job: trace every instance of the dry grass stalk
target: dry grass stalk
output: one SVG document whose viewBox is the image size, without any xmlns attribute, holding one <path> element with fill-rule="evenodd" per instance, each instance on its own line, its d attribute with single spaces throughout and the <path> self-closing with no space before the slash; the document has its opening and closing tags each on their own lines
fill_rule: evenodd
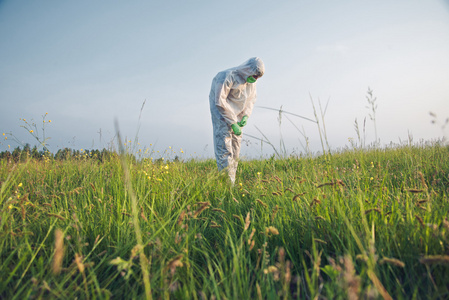
<svg viewBox="0 0 449 300">
<path fill-rule="evenodd" d="M 395 258 L 393 258 L 383 257 L 380 261 L 379 259 L 379 264 L 383 265 L 381 264 L 387 263 L 396 266 L 404 268 L 405 267 L 405 263 Z"/>
<path fill-rule="evenodd" d="M 370 278 L 374 285 L 377 290 L 385 300 L 391 300 L 392 298 L 388 293 L 378 278 L 372 270 L 368 270 L 368 277 Z"/>
<path fill-rule="evenodd" d="M 354 266 L 351 258 L 349 255 L 345 255 L 345 257 L 341 259 L 341 262 L 344 267 L 343 277 L 346 287 L 348 295 L 348 299 L 359 299 L 358 294 L 359 294 L 360 286 L 360 278 L 356 275 Z"/>
<path fill-rule="evenodd" d="M 317 186 L 317 188 L 320 188 L 326 186 L 340 185 L 344 187 L 345 185 L 343 181 L 338 179 L 337 180 L 325 183 L 323 183 Z"/>
<path fill-rule="evenodd" d="M 241 217 L 238 215 L 233 214 L 232 216 L 237 219 L 240 220 L 241 220 Z"/>
<path fill-rule="evenodd" d="M 278 183 L 282 184 L 282 181 L 278 176 L 274 175 L 273 177 L 277 182 L 278 180 Z"/>
<path fill-rule="evenodd" d="M 256 287 L 258 298 L 258 300 L 262 300 L 263 299 L 261 291 L 261 289 L 258 283 L 256 283 Z"/>
<path fill-rule="evenodd" d="M 143 249 L 143 246 L 141 245 L 135 245 L 131 251 L 131 255 L 130 255 L 133 259 L 137 257 L 137 255 L 139 255 Z"/>
<path fill-rule="evenodd" d="M 263 270 L 264 274 L 273 274 L 273 277 L 275 281 L 278 281 L 279 279 L 279 271 L 277 267 L 272 265 L 273 266 L 270 266 L 266 269 Z"/>
<path fill-rule="evenodd" d="M 198 202 L 198 204 L 201 204 L 200 208 L 194 213 L 193 217 L 195 218 L 202 213 L 205 209 L 209 208 L 210 204 L 209 202 Z"/>
<path fill-rule="evenodd" d="M 279 231 L 277 230 L 278 229 L 272 226 L 270 226 L 266 228 L 265 231 L 267 235 L 270 234 L 275 235 L 279 235 Z"/>
<path fill-rule="evenodd" d="M 260 204 L 265 207 L 268 207 L 267 204 L 266 204 L 262 201 L 260 199 L 256 199 L 256 201 Z"/>
<path fill-rule="evenodd" d="M 214 211 L 221 212 L 221 213 L 226 214 L 226 212 L 224 210 L 216 208 L 211 209 Z"/>
<path fill-rule="evenodd" d="M 178 244 L 182 239 L 179 234 L 179 232 L 176 232 L 175 239 L 175 244 Z"/>
<path fill-rule="evenodd" d="M 413 193 L 422 193 L 426 191 L 427 190 L 421 189 L 409 189 L 406 191 Z"/>
<path fill-rule="evenodd" d="M 26 216 L 26 212 L 25 207 L 21 202 L 20 206 L 21 208 L 21 212 L 22 220 L 25 220 Z"/>
<path fill-rule="evenodd" d="M 287 188 L 283 191 L 289 191 L 293 193 L 294 193 L 294 190 L 290 188 Z"/>
<path fill-rule="evenodd" d="M 59 215 L 50 213 L 47 213 L 47 216 L 54 217 L 64 221 L 65 219 L 65 218 Z"/>
<path fill-rule="evenodd" d="M 314 198 L 311 204 L 310 205 L 311 208 L 314 204 L 321 204 L 321 200 L 317 199 L 319 198 Z"/>
<path fill-rule="evenodd" d="M 325 220 L 325 218 L 321 216 L 317 216 L 316 215 L 315 220 Z"/>
<path fill-rule="evenodd" d="M 279 210 L 279 206 L 277 205 L 276 204 L 275 208 L 273 208 L 271 220 L 271 222 L 273 222 L 276 214 Z"/>
<path fill-rule="evenodd" d="M 427 191 L 428 187 L 425 181 L 424 176 L 422 173 L 423 172 L 418 171 L 418 175 L 419 175 L 423 186 Z"/>
<path fill-rule="evenodd" d="M 250 212 L 248 212 L 246 218 L 245 217 L 245 222 L 244 231 L 245 231 L 249 228 L 250 222 Z"/>
<path fill-rule="evenodd" d="M 305 193 L 302 193 L 295 195 L 292 200 L 293 201 L 297 201 L 301 196 L 305 195 Z"/>
<path fill-rule="evenodd" d="M 248 245 L 250 245 L 253 237 L 254 237 L 254 235 L 256 231 L 256 230 L 257 229 L 253 228 L 248 240 Z"/>
<path fill-rule="evenodd" d="M 81 272 L 79 273 L 84 273 L 85 267 L 85 266 L 82 261 L 83 260 L 82 256 L 77 253 L 75 253 L 75 262 L 77 266 L 79 271 Z"/>
<path fill-rule="evenodd" d="M 239 204 L 238 200 L 235 198 L 233 198 L 234 201 L 238 204 Z"/>
<path fill-rule="evenodd" d="M 420 259 L 420 263 L 425 264 L 449 264 L 449 255 L 429 255 L 431 256 L 426 256 Z"/>
<path fill-rule="evenodd" d="M 314 237 L 314 241 L 318 243 L 325 244 L 327 244 L 327 242 L 323 240 L 315 238 Z"/>
<path fill-rule="evenodd" d="M 143 219 L 147 222 L 148 222 L 148 220 L 145 215 L 144 212 L 143 208 L 141 206 L 141 214 L 140 215 L 142 218 Z"/>
<path fill-rule="evenodd" d="M 183 210 L 178 218 L 177 224 L 180 226 L 183 222 L 184 218 L 186 214 L 184 210 Z"/>
<path fill-rule="evenodd" d="M 255 242 L 256 241 L 252 240 L 250 245 L 249 250 L 250 251 L 254 248 L 255 244 Z"/>
<path fill-rule="evenodd" d="M 425 226 L 425 224 L 423 220 L 420 216 L 416 215 L 415 216 L 415 217 L 424 228 Z"/>
<path fill-rule="evenodd" d="M 369 209 L 365 211 L 365 215 L 369 213 L 374 211 L 380 214 L 381 214 L 381 210 L 377 208 L 372 208 L 374 209 Z"/>
<path fill-rule="evenodd" d="M 216 223 L 216 222 L 212 220 L 211 223 L 212 225 L 209 226 L 212 228 L 219 228 L 222 226 Z"/>
<path fill-rule="evenodd" d="M 58 229 L 55 232 L 55 251 L 53 259 L 52 268 L 52 270 L 55 275 L 59 275 L 61 271 L 64 253 L 64 239 L 62 230 Z"/>
<path fill-rule="evenodd" d="M 164 270 L 164 272 L 167 272 L 169 269 L 171 273 L 171 276 L 173 276 L 175 272 L 177 267 L 183 267 L 183 263 L 181 261 L 183 257 L 183 254 L 180 254 L 169 261 L 166 266 Z"/>
</svg>

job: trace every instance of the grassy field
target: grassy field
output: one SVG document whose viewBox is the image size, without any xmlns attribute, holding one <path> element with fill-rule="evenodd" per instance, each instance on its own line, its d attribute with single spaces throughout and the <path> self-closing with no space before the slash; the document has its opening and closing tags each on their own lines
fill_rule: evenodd
<svg viewBox="0 0 449 300">
<path fill-rule="evenodd" d="M 64 161 L 31 159 L 25 162 L 0 161 L 0 223 L 0 299 L 109 299 L 153 298 L 158 299 L 334 299 L 381 298 L 432 299 L 449 298 L 449 147 L 437 144 L 399 147 L 392 149 L 352 150 L 325 156 L 244 161 L 240 163 L 235 186 L 231 186 L 224 175 L 217 173 L 214 161 L 134 161 L 116 155 L 105 161 L 83 157 Z"/>
</svg>

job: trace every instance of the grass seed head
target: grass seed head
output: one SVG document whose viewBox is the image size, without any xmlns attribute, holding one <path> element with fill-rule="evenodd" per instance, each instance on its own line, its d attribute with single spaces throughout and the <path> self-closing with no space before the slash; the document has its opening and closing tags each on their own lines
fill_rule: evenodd
<svg viewBox="0 0 449 300">
<path fill-rule="evenodd" d="M 183 254 L 180 254 L 172 259 L 168 262 L 165 268 L 165 272 L 169 270 L 170 270 L 171 274 L 171 276 L 173 276 L 176 270 L 176 268 L 181 267 L 183 267 L 182 258 L 183 258 Z"/>
<path fill-rule="evenodd" d="M 248 212 L 246 218 L 245 217 L 245 222 L 244 231 L 245 231 L 249 228 L 250 222 L 250 212 Z"/>
<path fill-rule="evenodd" d="M 414 194 L 418 193 L 422 193 L 426 191 L 423 189 L 408 189 L 407 191 L 411 193 L 416 193 Z"/>
<path fill-rule="evenodd" d="M 58 229 L 55 232 L 55 249 L 52 266 L 52 270 L 55 275 L 59 275 L 61 271 L 64 253 L 64 239 L 62 230 Z"/>
<path fill-rule="evenodd" d="M 296 195 L 295 195 L 292 200 L 292 201 L 296 201 L 300 199 L 301 196 L 305 195 L 305 193 L 301 193 Z"/>
<path fill-rule="evenodd" d="M 82 261 L 83 259 L 83 257 L 77 253 L 75 253 L 75 262 L 77 266 L 80 273 L 84 273 L 85 267 L 85 266 Z"/>
<path fill-rule="evenodd" d="M 423 227 L 426 227 L 423 220 L 420 216 L 416 215 L 415 216 L 415 217 Z"/>
<path fill-rule="evenodd" d="M 387 263 L 391 265 L 392 265 L 403 268 L 405 267 L 405 263 L 395 258 L 393 258 L 383 257 L 383 258 L 379 260 L 379 264 L 382 264 L 380 265 Z"/>
<path fill-rule="evenodd" d="M 256 201 L 260 204 L 265 207 L 268 207 L 268 205 L 264 203 L 264 202 L 259 199 L 256 199 Z"/>
<path fill-rule="evenodd" d="M 178 218 L 177 224 L 180 225 L 183 223 L 184 218 L 186 214 L 184 210 L 183 210 Z"/>
<path fill-rule="evenodd" d="M 278 229 L 272 226 L 270 226 L 266 228 L 266 231 L 265 229 L 266 234 L 279 235 L 279 231 L 277 230 Z"/>
<path fill-rule="evenodd" d="M 226 211 L 222 210 L 223 209 L 213 208 L 212 211 L 215 211 L 220 212 L 224 214 L 226 214 Z"/>
<path fill-rule="evenodd" d="M 419 171 L 418 174 L 420 177 L 422 184 L 425 189 L 428 189 L 428 187 L 425 181 L 424 176 L 422 173 L 422 172 Z"/>
<path fill-rule="evenodd" d="M 429 255 L 431 256 L 426 256 L 420 259 L 420 262 L 423 264 L 442 264 L 449 265 L 449 255 Z"/>
<path fill-rule="evenodd" d="M 194 214 L 193 217 L 195 218 L 202 213 L 205 209 L 209 208 L 210 204 L 209 202 L 199 202 L 200 205 L 201 203 L 201 205 Z"/>
</svg>

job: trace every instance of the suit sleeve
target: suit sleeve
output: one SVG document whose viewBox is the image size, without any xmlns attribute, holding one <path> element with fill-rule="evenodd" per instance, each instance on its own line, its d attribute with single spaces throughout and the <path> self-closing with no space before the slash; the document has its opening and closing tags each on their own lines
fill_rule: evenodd
<svg viewBox="0 0 449 300">
<path fill-rule="evenodd" d="M 237 123 L 237 117 L 231 108 L 227 100 L 229 94 L 232 86 L 232 82 L 227 79 L 225 79 L 223 83 L 216 83 L 215 88 L 215 104 L 219 112 L 229 125 Z"/>
</svg>

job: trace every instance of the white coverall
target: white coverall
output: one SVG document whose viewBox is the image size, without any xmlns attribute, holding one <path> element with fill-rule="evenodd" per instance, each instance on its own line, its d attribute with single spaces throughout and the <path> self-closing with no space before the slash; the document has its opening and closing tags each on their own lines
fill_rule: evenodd
<svg viewBox="0 0 449 300">
<path fill-rule="evenodd" d="M 246 115 L 250 117 L 256 98 L 256 83 L 249 83 L 246 81 L 249 76 L 256 76 L 261 77 L 265 70 L 263 62 L 260 58 L 253 57 L 237 67 L 232 68 L 219 72 L 213 79 L 209 97 L 211 114 L 213 126 L 214 144 L 214 149 L 219 172 L 226 167 L 232 183 L 234 183 L 236 174 L 242 137 L 234 134 L 231 125 L 241 121 L 242 117 Z"/>
</svg>

